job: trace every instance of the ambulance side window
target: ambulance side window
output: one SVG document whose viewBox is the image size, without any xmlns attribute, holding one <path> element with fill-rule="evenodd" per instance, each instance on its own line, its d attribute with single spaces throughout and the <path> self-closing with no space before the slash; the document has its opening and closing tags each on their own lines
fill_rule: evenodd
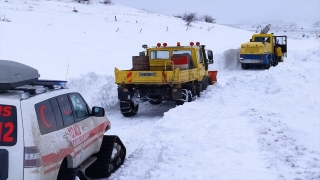
<svg viewBox="0 0 320 180">
<path fill-rule="evenodd" d="M 70 125 L 74 124 L 73 110 L 72 109 L 67 95 L 61 95 L 56 97 L 58 102 L 62 117 L 64 125 L 64 127 L 66 127 Z"/>
<path fill-rule="evenodd" d="M 88 117 L 89 115 L 89 113 L 86 102 L 83 99 L 80 94 L 75 93 L 71 93 L 73 94 L 69 94 L 69 95 L 74 112 L 76 120 L 79 121 Z"/>
<path fill-rule="evenodd" d="M 46 134 L 57 130 L 57 126 L 54 114 L 49 100 L 46 100 L 35 104 L 35 108 L 37 116 L 39 126 L 41 134 Z"/>
<path fill-rule="evenodd" d="M 56 120 L 57 126 L 58 129 L 62 129 L 64 126 L 62 117 L 61 112 L 59 106 L 59 105 L 56 98 L 52 98 L 49 100 L 54 114 Z"/>
</svg>

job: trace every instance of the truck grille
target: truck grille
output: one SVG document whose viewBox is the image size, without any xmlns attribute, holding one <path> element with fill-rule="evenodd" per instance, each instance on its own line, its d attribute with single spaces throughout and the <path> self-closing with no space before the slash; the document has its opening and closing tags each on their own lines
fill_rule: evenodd
<svg viewBox="0 0 320 180">
<path fill-rule="evenodd" d="M 8 179 L 8 151 L 4 149 L 0 149 L 0 180 L 4 180 Z"/>
<path fill-rule="evenodd" d="M 246 47 L 245 49 L 245 53 L 252 53 L 256 54 L 259 53 L 259 47 Z"/>
</svg>

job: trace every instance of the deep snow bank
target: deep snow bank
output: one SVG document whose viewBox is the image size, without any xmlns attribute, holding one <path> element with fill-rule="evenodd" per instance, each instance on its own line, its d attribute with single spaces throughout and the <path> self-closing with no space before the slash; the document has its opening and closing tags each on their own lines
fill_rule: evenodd
<svg viewBox="0 0 320 180">
<path fill-rule="evenodd" d="M 220 54 L 221 53 L 216 53 L 214 56 L 214 64 L 210 65 L 209 64 L 209 69 L 212 70 L 224 71 L 225 70 L 235 70 L 240 69 L 239 57 L 240 55 L 240 49 L 229 49 Z"/>
<path fill-rule="evenodd" d="M 103 75 L 99 75 L 93 72 L 92 72 L 79 76 L 81 77 L 75 78 L 70 78 L 68 81 L 67 86 L 72 89 L 74 89 L 80 92 L 84 97 L 89 105 L 90 106 L 97 106 L 105 108 L 107 110 L 119 109 L 118 103 L 119 104 L 117 92 L 117 86 L 115 83 L 114 77 L 113 76 Z"/>
</svg>

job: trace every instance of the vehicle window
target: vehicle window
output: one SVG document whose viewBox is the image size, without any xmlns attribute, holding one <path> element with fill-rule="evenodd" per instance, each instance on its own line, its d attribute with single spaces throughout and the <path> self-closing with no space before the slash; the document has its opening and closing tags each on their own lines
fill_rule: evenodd
<svg viewBox="0 0 320 180">
<path fill-rule="evenodd" d="M 69 95 L 75 114 L 77 120 L 80 120 L 89 116 L 89 111 L 88 113 L 87 105 L 83 99 L 79 94 L 69 94 Z"/>
<path fill-rule="evenodd" d="M 65 127 L 70 125 L 74 123 L 74 121 L 73 112 L 67 95 L 60 95 L 62 96 L 57 96 L 57 98 L 58 102 L 62 117 L 63 121 Z"/>
<path fill-rule="evenodd" d="M 62 129 L 64 126 L 62 117 L 61 112 L 59 106 L 59 105 L 56 98 L 52 98 L 49 100 L 54 114 L 56 121 L 57 127 L 58 129 Z"/>
<path fill-rule="evenodd" d="M 270 38 L 268 37 L 255 37 L 254 40 L 254 42 L 269 42 L 270 44 Z"/>
<path fill-rule="evenodd" d="M 276 37 L 276 44 L 283 45 L 287 44 L 286 43 L 286 39 L 283 35 L 283 38 L 281 35 L 280 37 Z"/>
<path fill-rule="evenodd" d="M 16 144 L 17 140 L 17 110 L 15 106 L 5 105 L 0 104 L 0 146 L 13 146 Z"/>
<path fill-rule="evenodd" d="M 264 41 L 264 37 L 255 37 L 254 40 L 254 42 L 263 42 Z"/>
<path fill-rule="evenodd" d="M 175 54 L 186 54 L 187 53 L 192 56 L 192 54 L 191 50 L 173 50 L 172 52 L 173 56 Z"/>
<path fill-rule="evenodd" d="M 150 59 L 169 59 L 170 55 L 169 51 L 167 50 L 158 50 L 154 51 L 151 51 L 150 54 Z"/>
<path fill-rule="evenodd" d="M 49 100 L 46 100 L 39 103 L 35 104 L 35 108 L 37 116 L 39 126 L 41 134 L 46 134 L 57 130 L 57 127 L 54 114 L 50 103 Z"/>
<path fill-rule="evenodd" d="M 265 40 L 265 41 L 270 43 L 270 38 L 268 36 Z"/>
<path fill-rule="evenodd" d="M 197 52 L 197 57 L 199 62 L 202 63 L 203 60 L 202 53 L 199 49 Z"/>
</svg>

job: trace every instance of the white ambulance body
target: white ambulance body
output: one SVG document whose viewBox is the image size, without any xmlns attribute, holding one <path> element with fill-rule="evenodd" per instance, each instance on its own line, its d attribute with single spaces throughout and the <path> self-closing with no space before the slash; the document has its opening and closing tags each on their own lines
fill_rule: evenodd
<svg viewBox="0 0 320 180">
<path fill-rule="evenodd" d="M 10 82 L 1 75 L 1 67 L 6 66 L 6 70 L 12 62 L 0 60 L 0 180 L 18 180 L 22 179 L 29 180 L 72 179 L 77 177 L 80 179 L 91 179 L 88 177 L 103 178 L 107 177 L 123 163 L 125 156 L 125 148 L 117 136 L 107 136 L 103 134 L 111 127 L 110 122 L 105 115 L 104 109 L 99 107 L 90 108 L 80 94 L 74 90 L 66 89 L 65 82 L 59 81 L 40 81 L 33 78 L 20 79 L 20 81 Z M 101 153 L 110 153 L 110 157 L 103 159 Z M 8 74 L 16 72 L 16 68 L 12 68 L 10 72 L 2 70 Z M 30 85 L 30 79 L 34 82 Z M 19 75 L 23 78 L 23 73 Z M 112 156 L 112 151 L 116 152 Z M 101 174 L 100 171 L 106 171 Z M 107 167 L 100 167 L 104 165 Z"/>
</svg>

